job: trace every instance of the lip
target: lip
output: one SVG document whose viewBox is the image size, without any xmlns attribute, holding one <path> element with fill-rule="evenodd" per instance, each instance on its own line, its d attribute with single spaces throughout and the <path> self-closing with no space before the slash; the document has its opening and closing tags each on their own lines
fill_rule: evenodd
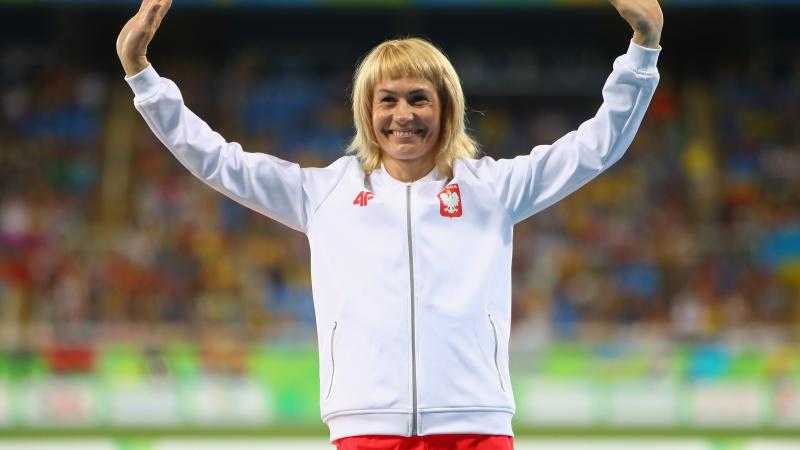
<svg viewBox="0 0 800 450">
<path fill-rule="evenodd" d="M 419 129 L 409 129 L 407 130 L 388 130 L 384 132 L 389 136 L 391 136 L 399 140 L 410 140 L 414 138 L 423 134 L 423 130 Z M 410 131 L 414 133 L 407 135 L 400 135 L 395 133 L 402 132 L 408 132 Z"/>
</svg>

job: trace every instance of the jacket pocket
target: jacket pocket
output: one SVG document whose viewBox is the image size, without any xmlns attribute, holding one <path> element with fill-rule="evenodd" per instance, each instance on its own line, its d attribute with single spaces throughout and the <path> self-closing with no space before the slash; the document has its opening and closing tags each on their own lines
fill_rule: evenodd
<svg viewBox="0 0 800 450">
<path fill-rule="evenodd" d="M 497 329 L 491 314 L 487 314 L 492 327 L 494 339 L 494 356 L 493 358 L 494 364 L 498 377 L 502 391 L 505 392 L 505 389 L 500 369 L 497 360 L 498 351 L 499 347 L 499 341 L 498 336 Z"/>
<path fill-rule="evenodd" d="M 335 372 L 334 346 L 334 342 L 335 334 L 338 324 L 335 320 L 333 326 L 331 330 L 330 349 L 331 367 L 331 372 L 329 382 L 329 384 L 325 398 L 326 400 L 330 396 Z"/>
</svg>

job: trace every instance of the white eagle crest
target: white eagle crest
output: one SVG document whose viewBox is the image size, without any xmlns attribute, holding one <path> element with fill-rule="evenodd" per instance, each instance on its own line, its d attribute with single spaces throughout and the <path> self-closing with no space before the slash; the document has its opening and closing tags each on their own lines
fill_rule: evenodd
<svg viewBox="0 0 800 450">
<path fill-rule="evenodd" d="M 442 191 L 444 192 L 440 192 L 438 196 L 445 207 L 445 211 L 449 214 L 454 214 L 458 210 L 458 206 L 460 201 L 458 193 L 454 192 Z"/>
</svg>

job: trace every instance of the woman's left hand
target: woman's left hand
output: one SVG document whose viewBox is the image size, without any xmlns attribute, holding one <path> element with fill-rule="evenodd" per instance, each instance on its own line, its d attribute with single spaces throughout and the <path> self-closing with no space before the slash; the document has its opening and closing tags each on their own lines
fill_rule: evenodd
<svg viewBox="0 0 800 450">
<path fill-rule="evenodd" d="M 660 38 L 664 20 L 662 11 L 657 0 L 609 0 L 619 13 L 630 25 L 634 31 L 633 41 L 638 44 L 646 47 L 655 48 L 659 48 Z"/>
</svg>

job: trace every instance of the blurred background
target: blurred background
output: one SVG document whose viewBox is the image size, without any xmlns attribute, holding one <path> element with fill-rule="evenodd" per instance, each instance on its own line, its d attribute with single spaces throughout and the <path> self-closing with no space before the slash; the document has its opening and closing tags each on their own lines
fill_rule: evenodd
<svg viewBox="0 0 800 450">
<path fill-rule="evenodd" d="M 97 449 L 262 448 L 331 448 L 319 414 L 319 380 L 307 238 L 228 199 L 194 178 L 157 140 L 136 111 L 114 48 L 119 30 L 138 8 L 138 1 L 19 1 L 0 1 L 0 385 L 0 449 L 68 448 Z M 511 367 L 517 406 L 517 448 L 548 448 L 781 449 L 800 449 L 800 36 L 800 1 L 665 1 L 660 84 L 633 145 L 619 163 L 579 192 L 515 227 Z M 460 74 L 469 106 L 469 128 L 487 154 L 499 159 L 529 152 L 534 145 L 550 143 L 595 114 L 613 58 L 626 51 L 632 31 L 605 0 L 495 1 L 175 0 L 148 52 L 154 68 L 180 86 L 187 106 L 230 141 L 307 166 L 325 166 L 340 156 L 353 131 L 348 97 L 357 60 L 384 39 L 408 35 L 426 36 L 445 50 Z"/>
</svg>

